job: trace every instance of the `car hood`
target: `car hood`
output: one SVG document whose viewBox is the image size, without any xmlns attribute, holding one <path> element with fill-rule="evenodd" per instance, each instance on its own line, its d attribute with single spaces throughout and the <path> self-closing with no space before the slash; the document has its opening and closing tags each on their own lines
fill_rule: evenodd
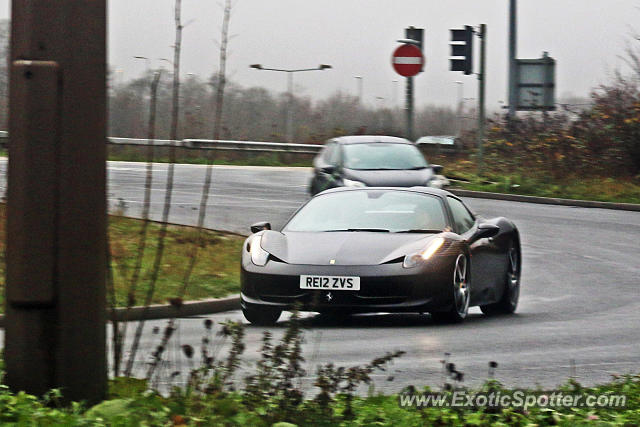
<svg viewBox="0 0 640 427">
<path fill-rule="evenodd" d="M 425 186 L 429 180 L 433 177 L 433 172 L 431 166 L 424 169 L 414 170 L 365 170 L 343 169 L 343 173 L 345 178 L 362 182 L 366 185 L 372 187 L 402 187 Z"/>
<path fill-rule="evenodd" d="M 424 248 L 436 235 L 430 234 L 367 232 L 287 232 L 265 231 L 262 237 L 261 246 L 272 255 L 287 263 L 294 264 L 317 265 L 330 265 L 333 259 L 333 265 L 379 265 L 418 251 Z"/>
</svg>

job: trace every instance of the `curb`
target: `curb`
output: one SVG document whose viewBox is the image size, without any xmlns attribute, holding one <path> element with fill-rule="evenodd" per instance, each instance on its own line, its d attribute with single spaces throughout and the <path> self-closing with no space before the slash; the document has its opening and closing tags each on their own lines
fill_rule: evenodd
<svg viewBox="0 0 640 427">
<path fill-rule="evenodd" d="M 640 212 L 640 204 L 626 203 L 618 203 L 594 201 L 581 200 L 532 196 L 516 195 L 512 194 L 498 193 L 457 189 L 445 189 L 458 196 L 464 197 L 488 199 L 522 202 L 565 206 L 569 206 L 591 208 L 598 208 L 631 211 L 636 211 Z"/>
<path fill-rule="evenodd" d="M 166 305 L 152 305 L 148 307 L 140 306 L 132 307 L 126 317 L 128 321 L 151 320 L 186 317 L 211 314 L 240 309 L 240 298 L 237 294 L 224 298 L 182 302 L 182 306 Z M 124 321 L 127 308 L 116 308 L 116 317 L 118 321 Z M 4 327 L 4 315 L 0 315 L 0 327 Z M 109 309 L 107 309 L 107 317 L 112 321 L 112 317 Z"/>
<path fill-rule="evenodd" d="M 140 306 L 131 307 L 127 316 L 127 321 L 148 320 L 153 320 L 177 317 L 185 317 L 212 314 L 226 311 L 235 310 L 240 308 L 240 298 L 238 294 L 223 298 L 192 301 L 184 301 L 181 306 L 167 305 L 152 305 L 148 307 Z M 127 308 L 116 308 L 116 317 L 118 321 L 124 321 Z M 108 316 L 111 321 L 111 317 L 108 312 Z"/>
</svg>

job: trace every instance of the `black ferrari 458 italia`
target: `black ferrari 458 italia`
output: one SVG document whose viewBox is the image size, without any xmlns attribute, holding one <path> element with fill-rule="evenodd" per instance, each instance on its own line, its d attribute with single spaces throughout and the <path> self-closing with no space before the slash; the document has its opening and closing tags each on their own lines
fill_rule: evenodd
<svg viewBox="0 0 640 427">
<path fill-rule="evenodd" d="M 275 323 L 283 311 L 296 307 L 304 311 L 341 314 L 372 312 L 429 312 L 436 321 L 460 322 L 466 318 L 470 306 L 479 306 L 485 314 L 515 312 L 519 295 L 521 263 L 520 239 L 517 227 L 506 218 L 485 219 L 474 215 L 459 198 L 444 190 L 424 187 L 400 188 L 366 188 L 338 188 L 326 191 L 311 199 L 294 214 L 280 232 L 271 229 L 269 223 L 259 223 L 251 227 L 253 234 L 245 241 L 242 252 L 241 281 L 241 302 L 244 315 L 251 323 L 267 325 Z"/>
</svg>

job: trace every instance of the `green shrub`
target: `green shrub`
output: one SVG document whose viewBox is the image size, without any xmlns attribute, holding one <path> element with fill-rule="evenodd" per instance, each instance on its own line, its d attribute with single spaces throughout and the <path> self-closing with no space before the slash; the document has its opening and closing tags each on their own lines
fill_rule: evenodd
<svg viewBox="0 0 640 427">
<path fill-rule="evenodd" d="M 0 386 L 0 424 L 26 426 L 175 426 L 190 425 L 213 426 L 279 426 L 418 426 L 431 425 L 450 426 L 493 425 L 537 426 L 556 425 L 572 426 L 592 424 L 629 426 L 640 425 L 640 375 L 615 376 L 608 384 L 586 388 L 571 379 L 559 389 L 565 393 L 624 394 L 628 400 L 625 408 L 557 408 L 531 407 L 526 410 L 518 408 L 472 407 L 459 408 L 429 407 L 400 407 L 398 395 L 374 394 L 371 390 L 367 396 L 357 395 L 358 385 L 371 383 L 370 373 L 382 369 L 403 352 L 390 353 L 363 366 L 339 367 L 329 364 L 318 367 L 314 384 L 320 391 L 313 397 L 306 396 L 299 382 L 305 375 L 302 352 L 303 334 L 295 312 L 281 340 L 274 344 L 270 332 L 264 333 L 260 359 L 253 373 L 244 378 L 244 389 L 234 380 L 244 349 L 242 324 L 226 322 L 220 325 L 220 336 L 231 339 L 230 351 L 224 359 L 216 360 L 206 351 L 208 342 L 203 342 L 203 364 L 191 372 L 187 387 L 173 389 L 166 397 L 148 388 L 146 381 L 129 378 L 117 378 L 110 381 L 110 398 L 88 409 L 78 402 L 64 407 L 59 404 L 61 395 L 57 389 L 40 398 L 21 393 L 13 393 L 4 386 Z M 463 386 L 463 375 L 446 356 L 442 363 L 448 377 L 442 387 L 449 394 L 459 390 L 510 393 L 493 376 L 497 365 L 494 361 L 489 364 L 489 380 L 479 389 L 468 389 Z M 401 393 L 415 393 L 417 388 L 409 386 Z M 192 349 L 184 352 L 186 357 L 194 357 Z M 205 324 L 209 332 L 213 324 L 209 319 Z"/>
</svg>

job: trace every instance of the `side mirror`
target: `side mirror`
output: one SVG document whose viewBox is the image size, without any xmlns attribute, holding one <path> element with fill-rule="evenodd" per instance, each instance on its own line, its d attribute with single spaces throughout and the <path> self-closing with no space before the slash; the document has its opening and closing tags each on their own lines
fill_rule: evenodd
<svg viewBox="0 0 640 427">
<path fill-rule="evenodd" d="M 324 166 L 320 169 L 323 173 L 331 175 L 335 172 L 336 172 L 336 166 L 334 165 L 327 165 L 325 166 Z"/>
<path fill-rule="evenodd" d="M 498 234 L 500 230 L 500 227 L 496 225 L 487 223 L 484 223 L 479 225 L 471 240 L 476 241 L 483 238 L 487 238 L 492 237 Z"/>
<path fill-rule="evenodd" d="M 271 224 L 268 222 L 258 222 L 260 223 L 253 224 L 250 228 L 251 232 L 254 233 L 265 230 L 271 230 Z"/>
<path fill-rule="evenodd" d="M 432 163 L 431 167 L 433 171 L 434 174 L 442 174 L 443 168 L 443 166 L 441 165 L 433 165 Z"/>
</svg>

